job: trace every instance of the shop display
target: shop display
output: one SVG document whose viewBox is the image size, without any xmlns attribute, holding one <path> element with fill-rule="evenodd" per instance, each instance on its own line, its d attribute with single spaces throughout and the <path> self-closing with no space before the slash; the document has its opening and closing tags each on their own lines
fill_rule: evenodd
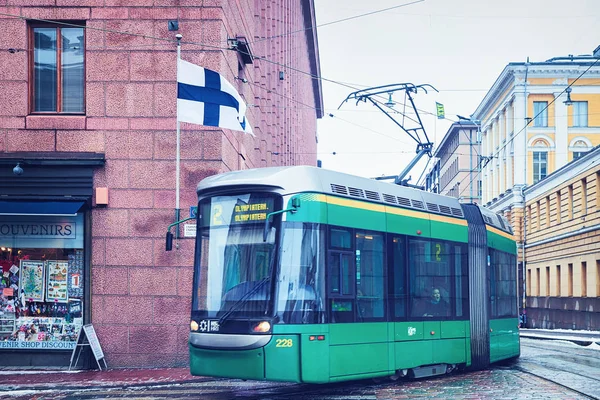
<svg viewBox="0 0 600 400">
<path fill-rule="evenodd" d="M 46 301 L 54 300 L 66 302 L 68 297 L 67 294 L 67 280 L 68 262 L 64 261 L 47 261 L 46 263 L 48 268 L 47 291 Z"/>
<path fill-rule="evenodd" d="M 79 249 L 73 250 L 62 249 L 50 251 L 30 249 L 14 251 L 9 248 L 10 252 L 3 251 L 0 260 L 0 349 L 71 349 L 75 347 L 77 338 L 83 324 L 83 275 L 83 251 Z M 65 259 L 49 259 L 48 255 L 61 256 Z"/>
<path fill-rule="evenodd" d="M 43 301 L 44 289 L 44 283 L 45 269 L 43 261 L 30 261 L 20 260 L 20 282 L 21 292 L 23 296 L 31 301 Z"/>
</svg>

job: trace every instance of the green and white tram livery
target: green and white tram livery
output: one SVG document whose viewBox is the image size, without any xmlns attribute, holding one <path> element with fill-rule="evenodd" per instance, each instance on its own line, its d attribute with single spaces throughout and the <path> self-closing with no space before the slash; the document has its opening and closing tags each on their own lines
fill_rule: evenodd
<svg viewBox="0 0 600 400">
<path fill-rule="evenodd" d="M 282 167 L 230 172 L 204 179 L 198 186 L 198 213 L 190 340 L 190 368 L 193 375 L 296 382 L 322 383 L 365 378 L 439 375 L 460 367 L 484 368 L 494 362 L 519 356 L 515 241 L 506 219 L 476 205 L 459 204 L 457 199 L 313 167 Z"/>
</svg>

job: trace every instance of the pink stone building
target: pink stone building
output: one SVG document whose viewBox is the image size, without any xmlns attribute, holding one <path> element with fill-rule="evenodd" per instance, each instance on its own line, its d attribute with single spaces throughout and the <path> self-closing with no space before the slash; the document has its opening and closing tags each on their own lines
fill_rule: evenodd
<svg viewBox="0 0 600 400">
<path fill-rule="evenodd" d="M 164 252 L 164 234 L 175 218 L 176 170 L 176 34 L 182 34 L 181 55 L 185 60 L 218 72 L 234 85 L 248 105 L 247 118 L 255 135 L 186 123 L 181 123 L 180 205 L 182 218 L 188 217 L 190 206 L 196 205 L 195 187 L 203 177 L 230 170 L 282 165 L 316 165 L 316 122 L 322 115 L 322 96 L 313 0 L 205 0 L 201 1 L 141 0 L 0 0 L 0 187 L 0 366 L 68 366 L 82 326 L 92 323 L 109 367 L 186 366 L 194 245 L 193 238 L 180 238 L 174 251 Z M 95 360 L 87 353 L 87 364 Z"/>
</svg>

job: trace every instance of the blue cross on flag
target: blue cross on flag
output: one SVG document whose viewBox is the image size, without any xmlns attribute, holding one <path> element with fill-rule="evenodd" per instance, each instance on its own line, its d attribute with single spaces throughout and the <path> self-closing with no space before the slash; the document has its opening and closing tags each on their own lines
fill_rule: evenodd
<svg viewBox="0 0 600 400">
<path fill-rule="evenodd" d="M 246 110 L 246 105 L 237 91 L 229 82 L 216 72 L 179 59 L 178 63 L 177 78 L 178 87 L 177 92 L 177 117 L 178 121 L 208 126 L 212 126 L 245 132 L 253 135 L 252 129 L 245 116 Z"/>
</svg>

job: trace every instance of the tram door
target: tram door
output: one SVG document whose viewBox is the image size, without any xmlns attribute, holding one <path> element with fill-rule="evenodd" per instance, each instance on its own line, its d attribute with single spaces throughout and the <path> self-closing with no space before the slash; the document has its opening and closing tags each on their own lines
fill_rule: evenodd
<svg viewBox="0 0 600 400">
<path fill-rule="evenodd" d="M 363 322 L 357 296 L 361 294 L 357 288 L 357 282 L 365 280 L 357 266 L 360 261 L 360 252 L 356 250 L 355 235 L 351 229 L 339 228 L 332 228 L 327 263 L 328 297 L 330 361 L 330 375 L 332 379 L 344 376 L 365 374 L 379 372 L 388 370 L 389 350 L 387 340 L 387 324 L 372 322 Z"/>
</svg>

